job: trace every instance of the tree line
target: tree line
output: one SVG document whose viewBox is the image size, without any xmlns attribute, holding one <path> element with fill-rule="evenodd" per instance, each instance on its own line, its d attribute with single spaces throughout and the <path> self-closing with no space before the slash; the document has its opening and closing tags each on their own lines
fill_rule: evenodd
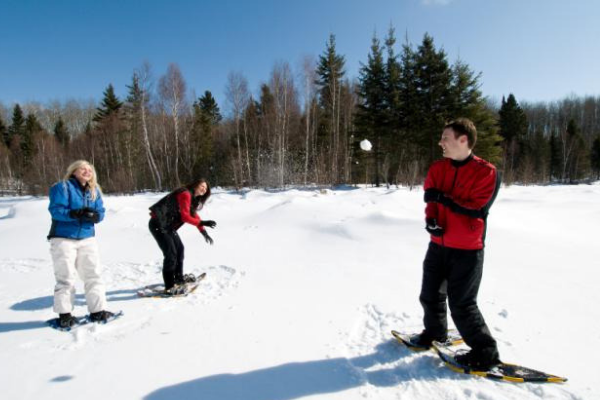
<svg viewBox="0 0 600 400">
<path fill-rule="evenodd" d="M 148 189 L 167 190 L 198 177 L 206 177 L 213 185 L 237 187 L 284 187 L 288 185 L 334 185 L 359 183 L 414 186 L 422 182 L 428 166 L 442 155 L 437 144 L 444 124 L 457 117 L 472 118 L 478 129 L 476 154 L 495 163 L 503 172 L 504 182 L 511 183 L 573 182 L 600 176 L 600 97 L 571 98 L 549 103 L 519 103 L 512 93 L 497 106 L 485 97 L 480 90 L 481 73 L 475 73 L 463 59 L 450 63 L 444 50 L 436 47 L 432 37 L 426 33 L 418 47 L 406 40 L 398 46 L 394 29 L 390 28 L 383 41 L 374 34 L 366 61 L 361 64 L 358 77 L 347 77 L 345 57 L 338 52 L 334 34 L 328 38 L 324 51 L 317 58 L 305 57 L 296 72 L 287 62 L 275 63 L 267 80 L 253 93 L 243 72 L 231 72 L 227 79 L 224 104 L 220 105 L 208 89 L 199 97 L 192 95 L 177 64 L 170 64 L 165 73 L 156 79 L 149 64 L 145 63 L 134 71 L 125 98 L 119 100 L 112 85 L 108 85 L 100 103 L 78 101 L 0 105 L 0 188 L 3 192 L 43 194 L 52 183 L 62 178 L 67 165 L 75 159 L 87 159 L 95 165 L 105 192 L 129 193 Z M 367 138 L 373 145 L 373 151 L 362 151 L 358 143 Z"/>
</svg>

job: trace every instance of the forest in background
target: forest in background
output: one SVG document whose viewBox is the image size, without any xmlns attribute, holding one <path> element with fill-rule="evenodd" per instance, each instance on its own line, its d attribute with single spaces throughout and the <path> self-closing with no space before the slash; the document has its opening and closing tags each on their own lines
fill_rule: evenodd
<svg viewBox="0 0 600 400">
<path fill-rule="evenodd" d="M 6 105 L 0 102 L 0 194 L 46 194 L 49 186 L 62 178 L 67 166 L 76 159 L 87 159 L 94 165 L 105 193 L 131 193 L 147 190 L 169 190 L 201 176 L 207 178 L 212 186 L 278 188 L 294 185 L 344 185 L 359 184 L 416 186 L 422 182 L 430 162 L 442 156 L 438 144 L 444 123 L 459 117 L 471 118 L 479 129 L 475 154 L 494 163 L 502 172 L 505 184 L 573 183 L 600 178 L 600 96 L 570 97 L 552 102 L 527 103 L 510 94 L 494 105 L 480 90 L 482 74 L 474 72 L 463 59 L 450 63 L 444 49 L 437 48 L 432 37 L 426 34 L 420 44 L 398 43 L 392 27 L 382 41 L 374 34 L 367 59 L 361 65 L 358 77 L 347 77 L 345 57 L 336 50 L 335 35 L 331 35 L 319 57 L 305 57 L 296 69 L 284 61 L 275 63 L 265 82 L 252 91 L 242 71 L 228 74 L 224 103 L 219 105 L 209 89 L 196 98 L 177 64 L 172 62 L 164 73 L 156 77 L 147 61 L 133 71 L 125 99 L 116 97 L 114 86 L 108 84 L 101 101 L 59 100 L 43 104 L 32 102 Z M 366 138 L 374 145 L 371 152 L 362 151 L 358 143 Z"/>
</svg>

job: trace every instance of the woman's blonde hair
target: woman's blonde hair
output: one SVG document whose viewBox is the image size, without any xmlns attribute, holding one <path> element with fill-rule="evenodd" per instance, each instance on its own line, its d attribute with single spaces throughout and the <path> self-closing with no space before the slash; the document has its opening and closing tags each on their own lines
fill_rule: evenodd
<svg viewBox="0 0 600 400">
<path fill-rule="evenodd" d="M 101 188 L 97 181 L 97 175 L 94 166 L 86 160 L 78 160 L 69 165 L 65 174 L 63 180 L 67 181 L 72 177 L 75 171 L 81 167 L 86 165 L 90 167 L 92 171 L 92 177 L 88 184 L 88 188 L 90 192 L 92 200 L 96 200 L 97 194 L 101 192 Z"/>
</svg>

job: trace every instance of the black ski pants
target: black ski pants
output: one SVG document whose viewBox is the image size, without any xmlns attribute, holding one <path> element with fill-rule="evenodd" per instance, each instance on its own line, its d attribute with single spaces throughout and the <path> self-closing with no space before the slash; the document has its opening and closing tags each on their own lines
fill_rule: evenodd
<svg viewBox="0 0 600 400">
<path fill-rule="evenodd" d="M 430 242 L 423 265 L 423 279 L 420 297 L 420 301 L 424 309 L 424 322 L 425 332 L 432 337 L 445 337 L 447 329 L 447 316 L 446 299 L 449 306 L 452 318 L 458 330 L 461 334 L 466 344 L 476 351 L 497 356 L 497 345 L 489 330 L 477 305 L 477 296 L 482 276 L 484 256 L 484 250 L 466 250 L 449 248 Z"/>
<path fill-rule="evenodd" d="M 169 229 L 165 230 L 161 229 L 157 220 L 151 217 L 149 224 L 149 229 L 152 235 L 158 244 L 164 256 L 162 273 L 165 286 L 165 290 L 173 287 L 175 283 L 183 280 L 183 271 L 184 247 L 177 232 Z"/>
</svg>

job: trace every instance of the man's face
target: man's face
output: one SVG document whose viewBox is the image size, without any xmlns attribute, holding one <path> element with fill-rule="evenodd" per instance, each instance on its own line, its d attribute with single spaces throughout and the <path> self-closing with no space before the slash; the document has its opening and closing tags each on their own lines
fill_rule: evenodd
<svg viewBox="0 0 600 400">
<path fill-rule="evenodd" d="M 466 135 L 463 135 L 456 138 L 453 129 L 448 128 L 443 131 L 439 144 L 441 146 L 444 157 L 456 160 L 462 159 L 466 151 L 468 154 L 468 140 Z"/>
</svg>

